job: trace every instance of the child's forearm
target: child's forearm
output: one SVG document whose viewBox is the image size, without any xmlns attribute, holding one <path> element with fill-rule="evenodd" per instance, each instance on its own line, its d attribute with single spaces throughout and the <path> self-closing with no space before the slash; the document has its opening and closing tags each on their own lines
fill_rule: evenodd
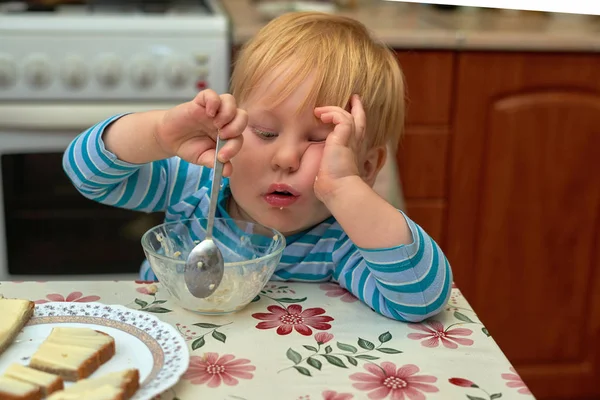
<svg viewBox="0 0 600 400">
<path fill-rule="evenodd" d="M 106 149 L 116 155 L 120 160 L 135 164 L 142 164 L 170 157 L 171 155 L 164 151 L 158 143 L 155 136 L 157 127 L 164 115 L 165 111 L 159 110 L 129 114 L 122 117 L 113 122 L 105 131 L 102 138 L 104 142 Z"/>
<path fill-rule="evenodd" d="M 348 181 L 342 185 L 325 200 L 325 204 L 356 246 L 367 249 L 388 248 L 404 244 L 410 244 L 413 240 L 409 227 L 403 215 L 394 207 L 381 197 L 358 176 L 343 178 Z"/>
</svg>

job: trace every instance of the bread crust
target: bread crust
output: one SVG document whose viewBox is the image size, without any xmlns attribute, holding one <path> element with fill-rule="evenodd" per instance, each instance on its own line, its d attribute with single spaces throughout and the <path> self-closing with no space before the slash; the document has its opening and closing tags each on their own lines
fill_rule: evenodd
<svg viewBox="0 0 600 400">
<path fill-rule="evenodd" d="M 103 364 L 112 358 L 115 354 L 116 352 L 115 341 L 113 337 L 104 332 L 95 330 L 97 331 L 96 332 L 109 337 L 111 338 L 111 342 L 108 343 L 99 350 L 99 360 L 101 366 Z"/>
<path fill-rule="evenodd" d="M 4 376 L 31 384 L 38 386 L 41 389 L 42 397 L 46 397 L 56 391 L 64 389 L 64 384 L 63 380 L 60 376 L 53 374 L 54 379 L 49 385 L 45 386 L 41 385 L 40 383 L 24 379 L 18 376 L 15 376 L 6 372 L 5 372 Z M 26 368 L 31 368 L 27 367 L 23 366 Z"/>
<path fill-rule="evenodd" d="M 129 400 L 136 393 L 139 388 L 139 373 L 138 369 L 130 369 L 126 370 L 121 383 L 117 389 L 120 391 L 114 396 L 110 400 Z M 60 398 L 60 392 L 57 393 L 57 398 Z M 89 379 L 94 380 L 94 377 Z M 68 393 L 68 387 L 66 390 Z"/>
<path fill-rule="evenodd" d="M 42 400 L 43 396 L 41 388 L 35 386 L 32 390 L 21 396 L 15 395 L 7 392 L 3 392 L 0 387 L 0 400 Z M 13 379 L 12 377 L 8 379 Z"/>
<path fill-rule="evenodd" d="M 29 321 L 33 315 L 35 307 L 35 303 L 31 301 L 28 301 L 28 307 L 23 315 L 21 319 L 9 335 L 4 341 L 5 342 L 0 343 L 0 355 L 11 345 L 16 337 L 20 332 L 23 328 Z M 5 300 L 11 300 L 10 298 Z M 17 299 L 20 300 L 25 300 L 23 299 Z M 0 303 L 2 300 L 0 298 Z"/>
<path fill-rule="evenodd" d="M 123 400 L 127 400 L 131 398 L 136 393 L 139 388 L 139 371 L 136 369 L 132 369 L 127 372 L 125 385 L 122 387 L 124 391 L 123 396 Z"/>
<path fill-rule="evenodd" d="M 56 376 L 56 379 L 49 385 L 45 388 L 42 388 L 43 396 L 46 397 L 55 392 L 64 389 L 64 384 L 63 380 L 60 376 Z"/>
<path fill-rule="evenodd" d="M 56 368 L 43 365 L 37 365 L 33 359 L 29 366 L 38 370 L 58 375 L 66 381 L 73 382 L 89 377 L 93 373 L 103 364 L 109 360 L 115 355 L 116 351 L 114 338 L 103 332 L 95 330 L 101 334 L 110 337 L 111 341 L 100 348 L 86 360 L 80 364 L 76 370 Z"/>
</svg>

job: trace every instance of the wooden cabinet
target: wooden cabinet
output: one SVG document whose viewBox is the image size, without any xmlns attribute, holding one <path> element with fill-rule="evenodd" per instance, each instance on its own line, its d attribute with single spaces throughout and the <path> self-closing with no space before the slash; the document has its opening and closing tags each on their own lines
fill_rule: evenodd
<svg viewBox="0 0 600 400">
<path fill-rule="evenodd" d="M 407 104 L 406 131 L 398 147 L 397 160 L 400 170 L 407 213 L 413 218 L 440 244 L 444 243 L 447 188 L 447 170 L 450 135 L 452 92 L 455 58 L 454 53 L 437 51 L 407 52 L 398 51 L 398 58 L 404 73 L 407 86 Z"/>
<path fill-rule="evenodd" d="M 600 55 L 484 52 L 470 53 L 400 53 L 413 101 L 409 110 L 407 134 L 397 156 L 407 197 L 408 213 L 440 242 L 452 265 L 457 283 L 495 339 L 538 399 L 587 399 L 600 397 L 600 259 Z"/>
</svg>

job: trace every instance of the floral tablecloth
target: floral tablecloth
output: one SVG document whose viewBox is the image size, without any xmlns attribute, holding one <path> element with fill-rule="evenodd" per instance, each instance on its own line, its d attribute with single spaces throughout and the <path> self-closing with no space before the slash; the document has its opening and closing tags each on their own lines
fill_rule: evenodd
<svg viewBox="0 0 600 400">
<path fill-rule="evenodd" d="M 423 323 L 404 323 L 391 320 L 374 312 L 336 284 L 269 283 L 255 301 L 239 313 L 215 317 L 199 316 L 175 305 L 160 284 L 138 281 L 108 281 L 104 282 L 0 282 L 0 293 L 5 297 L 29 298 L 39 304 L 50 301 L 69 302 L 97 302 L 122 305 L 151 313 L 177 328 L 188 344 L 191 356 L 189 368 L 177 385 L 159 397 L 170 400 L 222 399 L 234 400 L 275 399 L 279 400 L 416 399 L 532 399 L 531 394 L 459 290 L 454 286 L 451 298 L 443 313 Z"/>
</svg>

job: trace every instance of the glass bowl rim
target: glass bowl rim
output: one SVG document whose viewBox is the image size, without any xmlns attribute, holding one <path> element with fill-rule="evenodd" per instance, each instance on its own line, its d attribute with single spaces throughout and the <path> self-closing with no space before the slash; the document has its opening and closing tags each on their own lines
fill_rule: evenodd
<svg viewBox="0 0 600 400">
<path fill-rule="evenodd" d="M 276 250 L 266 255 L 250 260 L 225 263 L 225 268 L 230 268 L 244 266 L 261 262 L 268 261 L 272 258 L 278 257 L 281 252 L 286 248 L 286 238 L 282 233 L 273 228 L 268 227 L 259 223 L 228 218 L 219 217 L 214 219 L 224 221 L 226 220 L 259 226 L 265 229 L 270 230 L 281 239 L 279 246 Z M 207 218 L 187 218 L 174 221 L 164 222 L 162 224 L 156 225 L 146 231 L 141 238 L 141 244 L 143 249 L 151 254 L 153 257 L 179 265 L 185 265 L 186 260 L 176 259 L 158 253 L 150 247 L 148 238 L 152 232 L 170 225 L 175 225 L 196 220 L 207 220 Z"/>
</svg>

